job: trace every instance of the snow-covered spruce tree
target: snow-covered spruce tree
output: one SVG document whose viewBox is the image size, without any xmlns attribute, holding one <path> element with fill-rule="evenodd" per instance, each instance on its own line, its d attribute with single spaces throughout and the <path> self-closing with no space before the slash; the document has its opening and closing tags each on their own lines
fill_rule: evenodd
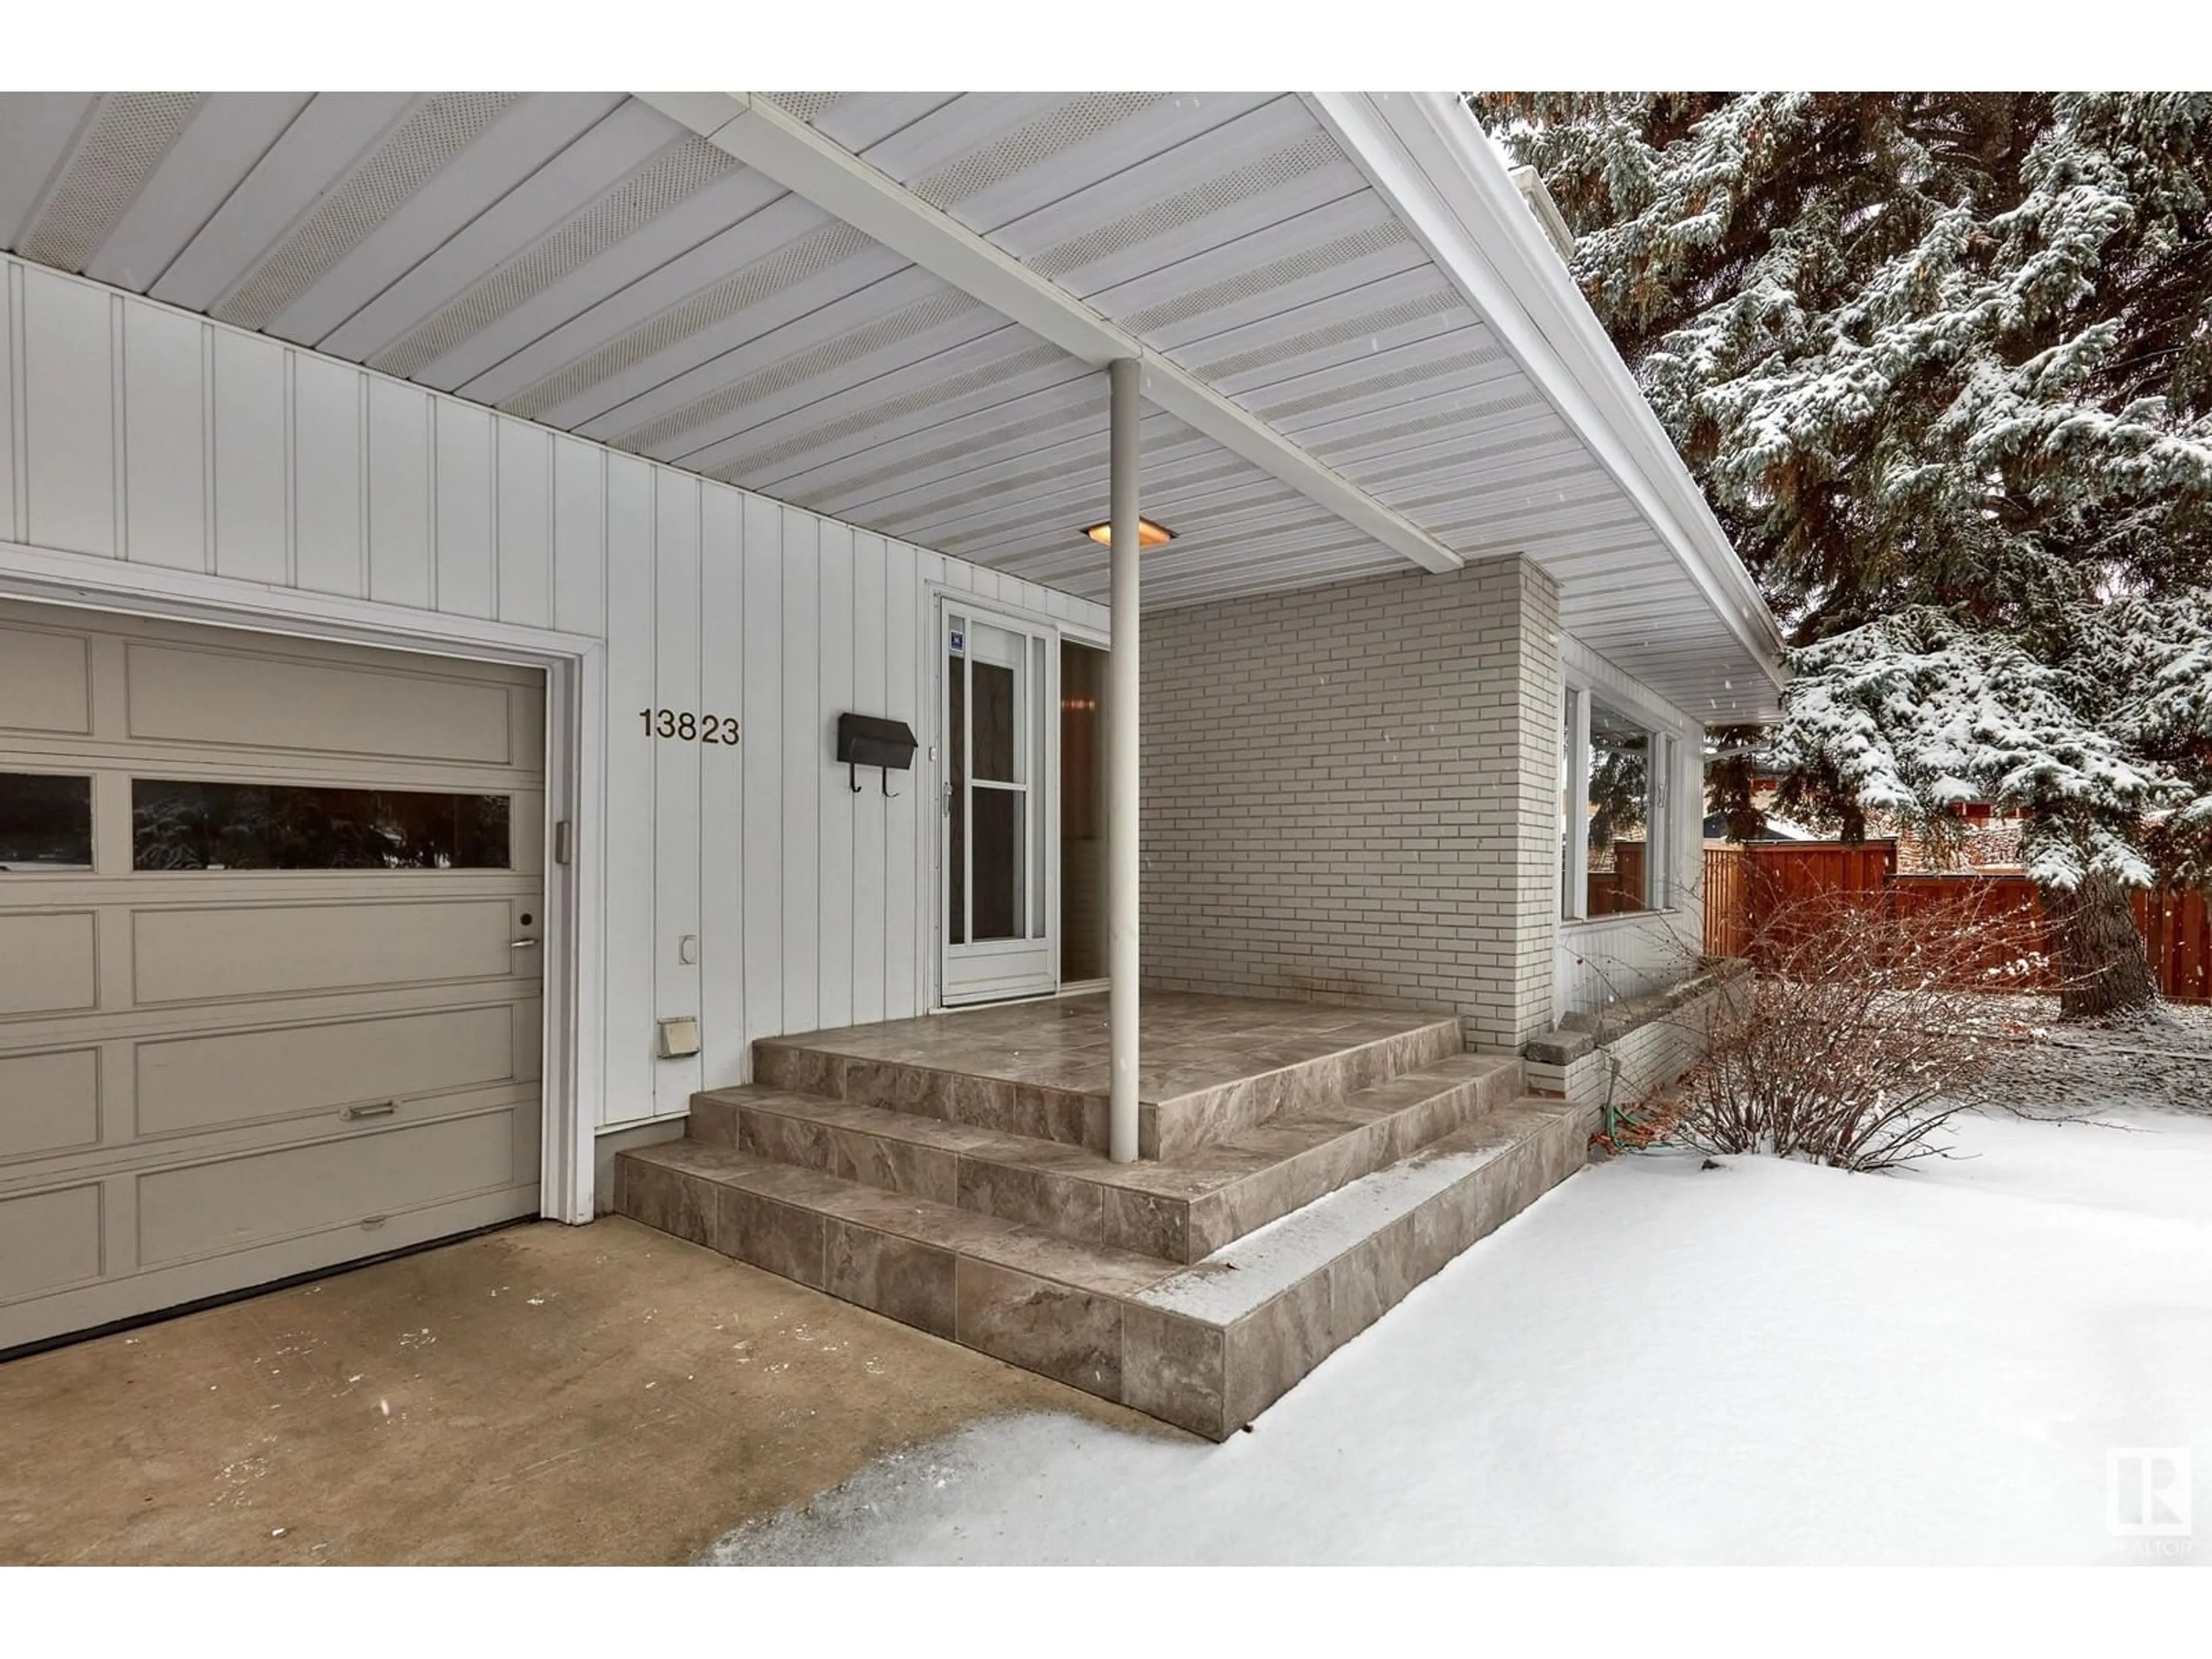
<svg viewBox="0 0 2212 1659">
<path fill-rule="evenodd" d="M 1934 606 L 1917 606 L 1794 652 L 1788 718 L 1770 734 L 1766 762 L 1794 780 L 1818 779 L 1831 793 L 1912 823 L 1940 822 L 1958 802 L 1990 799 L 2027 809 L 2023 860 L 2044 893 L 2065 980 L 2060 994 L 2065 1012 L 2097 1015 L 2149 1004 L 2157 993 L 2130 908 L 2128 891 L 2154 878 L 2148 842 L 2161 836 L 2170 870 L 2197 871 L 2212 814 L 2203 751 L 2212 744 L 2212 619 L 2200 605 L 2127 600 L 2081 610 L 2068 640 L 2043 661 L 2006 633 L 1972 626 Z"/>
<path fill-rule="evenodd" d="M 1536 166 L 1577 234 L 1576 275 L 1802 653 L 1771 757 L 1789 763 L 1783 797 L 1860 828 L 1864 808 L 1928 811 L 1965 790 L 2027 808 L 2030 862 L 2054 918 L 2071 1013 L 2139 1005 L 2155 996 L 2127 911 L 2126 888 L 2152 877 L 2203 879 L 2212 665 L 2203 643 L 2212 585 L 2212 94 L 1471 94 L 1475 112 L 1517 158 Z M 1741 761 L 1715 775 L 1716 803 L 1740 831 L 1756 823 Z"/>
</svg>

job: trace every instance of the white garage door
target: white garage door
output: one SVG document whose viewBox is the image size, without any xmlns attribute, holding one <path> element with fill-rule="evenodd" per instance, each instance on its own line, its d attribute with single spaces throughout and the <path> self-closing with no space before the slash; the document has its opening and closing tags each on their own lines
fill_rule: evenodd
<svg viewBox="0 0 2212 1659">
<path fill-rule="evenodd" d="M 538 1212 L 540 1112 L 544 690 L 538 672 L 0 602 L 0 1350 Z"/>
</svg>

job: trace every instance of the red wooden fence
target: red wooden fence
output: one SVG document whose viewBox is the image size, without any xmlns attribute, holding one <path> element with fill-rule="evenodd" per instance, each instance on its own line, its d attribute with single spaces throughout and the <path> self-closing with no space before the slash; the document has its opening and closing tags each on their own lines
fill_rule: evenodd
<svg viewBox="0 0 2212 1659">
<path fill-rule="evenodd" d="M 1972 902 L 1982 915 L 2030 915 L 2040 921 L 2042 908 L 2034 885 L 2024 876 L 2005 873 L 1897 874 L 1894 842 L 1870 842 L 1856 847 L 1831 842 L 1795 842 L 1706 848 L 1705 857 L 1705 948 L 1715 955 L 1743 956 L 1774 908 L 1815 893 L 1863 894 L 1896 907 L 1899 915 L 1926 913 Z M 2202 890 L 2161 890 L 2134 895 L 2136 917 L 2166 998 L 2180 1002 L 2212 1002 L 2212 908 Z"/>
<path fill-rule="evenodd" d="M 2138 924 L 2144 933 L 2150 957 L 2165 994 L 2173 1001 L 2212 1002 L 2212 900 L 2203 890 L 2161 889 L 2136 895 L 2135 904 Z"/>
<path fill-rule="evenodd" d="M 1999 873 L 1921 873 L 1892 876 L 1888 888 L 1894 913 L 1902 919 L 1950 919 L 1955 927 L 1970 921 L 1987 925 L 1971 967 L 1991 975 L 1998 989 L 2057 989 L 2059 979 L 2049 959 L 2041 906 L 2034 884 L 2023 876 Z"/>
<path fill-rule="evenodd" d="M 1739 958 L 1749 953 L 1751 933 L 1750 900 L 1750 860 L 1742 848 L 1706 848 L 1704 860 L 1705 950 L 1711 955 Z"/>
</svg>

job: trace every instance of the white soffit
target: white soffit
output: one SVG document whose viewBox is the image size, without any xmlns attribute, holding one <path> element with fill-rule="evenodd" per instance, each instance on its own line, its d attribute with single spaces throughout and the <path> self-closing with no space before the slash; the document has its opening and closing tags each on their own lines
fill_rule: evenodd
<svg viewBox="0 0 2212 1659">
<path fill-rule="evenodd" d="M 895 535 L 1086 594 L 1103 592 L 1104 557 L 1079 531 L 1105 514 L 1105 361 L 1135 355 L 1146 363 L 1145 504 L 1179 539 L 1147 557 L 1147 605 L 1169 605 L 1524 553 L 1560 580 L 1566 624 L 1591 645 L 1696 712 L 1709 690 L 1771 684 L 1738 592 L 1713 570 L 1692 504 L 1622 414 L 1528 351 L 1531 307 L 1553 303 L 1533 266 L 1471 289 L 1455 236 L 1486 209 L 1463 176 L 1438 193 L 1422 169 L 1466 172 L 1474 124 L 1401 94 L 1348 104 L 1340 94 L 927 93 L 626 94 L 613 93 L 0 94 L 0 242 L 33 258 Z"/>
</svg>

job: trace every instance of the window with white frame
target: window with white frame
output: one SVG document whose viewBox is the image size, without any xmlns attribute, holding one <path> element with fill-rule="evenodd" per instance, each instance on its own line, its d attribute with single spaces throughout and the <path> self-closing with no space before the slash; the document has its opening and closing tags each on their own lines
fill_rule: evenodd
<svg viewBox="0 0 2212 1659">
<path fill-rule="evenodd" d="M 1665 824 L 1671 793 L 1674 739 L 1579 689 L 1569 689 L 1565 699 L 1560 801 L 1561 915 L 1568 920 L 1589 919 L 1663 908 L 1672 901 L 1666 876 Z"/>
<path fill-rule="evenodd" d="M 1565 692 L 1563 738 L 1560 762 L 1559 831 L 1562 915 L 1569 921 L 1583 915 L 1580 876 L 1580 836 L 1578 805 L 1582 793 L 1583 761 L 1582 693 L 1571 688 Z"/>
</svg>

